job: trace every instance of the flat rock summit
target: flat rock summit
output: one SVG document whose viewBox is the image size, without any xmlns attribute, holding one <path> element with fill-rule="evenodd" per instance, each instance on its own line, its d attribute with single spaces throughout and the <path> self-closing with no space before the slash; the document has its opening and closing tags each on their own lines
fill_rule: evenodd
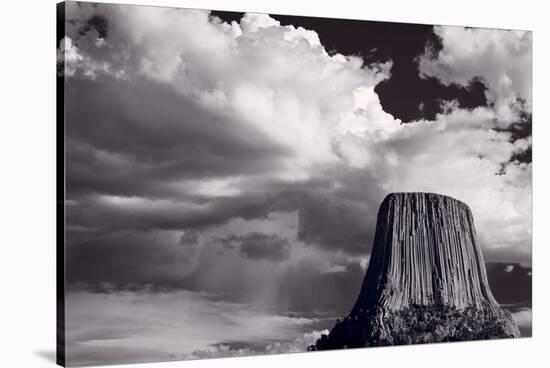
<svg viewBox="0 0 550 368">
<path fill-rule="evenodd" d="M 432 193 L 391 193 L 383 201 L 378 212 L 376 231 L 369 265 L 356 302 L 348 316 L 338 321 L 328 335 L 324 335 L 307 350 L 319 350 L 375 346 L 519 337 L 519 331 L 509 312 L 502 309 L 493 296 L 489 287 L 483 257 L 478 244 L 472 213 L 466 204 L 448 196 Z"/>
</svg>

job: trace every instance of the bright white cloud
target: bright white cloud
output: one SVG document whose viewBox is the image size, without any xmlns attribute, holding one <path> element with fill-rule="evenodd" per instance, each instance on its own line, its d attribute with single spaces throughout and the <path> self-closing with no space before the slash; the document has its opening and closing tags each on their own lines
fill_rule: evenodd
<svg viewBox="0 0 550 368">
<path fill-rule="evenodd" d="M 57 53 L 57 63 L 64 66 L 64 72 L 66 76 L 73 76 L 79 64 L 83 61 L 83 57 L 79 53 L 77 47 L 73 45 L 72 39 L 68 37 L 64 37 L 60 42 L 59 50 L 58 48 Z"/>
<path fill-rule="evenodd" d="M 98 48 L 93 35 L 81 36 L 79 54 L 95 63 L 80 63 L 81 72 L 96 75 L 100 68 L 89 69 L 91 65 L 101 65 L 106 73 L 131 78 L 136 75 L 142 75 L 171 85 L 186 97 L 194 100 L 208 109 L 219 111 L 229 118 L 254 127 L 277 143 L 292 150 L 295 156 L 286 163 L 284 172 L 277 173 L 283 178 L 300 178 L 318 164 L 334 164 L 342 160 L 348 161 L 354 166 L 364 167 L 365 163 L 356 153 L 357 145 L 353 137 L 367 132 L 392 130 L 398 122 L 382 110 L 379 100 L 373 89 L 376 84 L 389 77 L 391 62 L 365 66 L 359 57 L 330 56 L 320 44 L 318 35 L 313 31 L 291 26 L 280 26 L 279 22 L 264 14 L 246 14 L 239 24 L 229 24 L 211 20 L 207 11 L 179 11 L 163 8 L 125 7 L 123 11 L 110 5 L 108 13 L 111 26 L 107 42 L 111 53 L 104 52 L 105 46 Z"/>
<path fill-rule="evenodd" d="M 394 164 L 380 163 L 381 184 L 388 191 L 423 191 L 444 193 L 462 200 L 469 205 L 473 212 L 479 239 L 483 248 L 493 257 L 495 250 L 502 250 L 506 253 L 514 248 L 514 256 L 529 264 L 531 248 L 531 165 L 523 163 L 507 163 L 512 155 L 525 149 L 525 142 L 521 140 L 510 142 L 510 133 L 494 131 L 490 128 L 494 122 L 495 112 L 487 108 L 478 108 L 470 111 L 456 108 L 446 114 L 438 115 L 435 121 L 423 121 L 407 125 L 388 140 L 381 148 L 381 152 L 388 151 L 395 152 L 397 159 Z"/>
<path fill-rule="evenodd" d="M 272 27 L 276 27 L 280 26 L 280 22 L 272 18 L 268 14 L 256 13 L 246 13 L 242 18 L 240 22 L 240 26 L 243 32 L 248 33 L 252 33 L 256 32 L 260 29 Z"/>
<path fill-rule="evenodd" d="M 428 48 L 423 56 L 419 58 L 419 65 L 420 75 L 426 77 L 436 77 L 445 85 L 454 84 L 467 87 L 474 78 L 481 78 L 486 84 L 488 88 L 486 94 L 489 101 L 493 103 L 496 114 L 502 124 L 506 125 L 517 120 L 519 111 L 524 109 L 531 113 L 532 103 L 532 33 L 528 31 L 509 31 L 496 29 L 470 28 L 446 26 L 435 26 L 434 31 L 441 40 L 443 48 L 434 55 L 434 50 Z M 518 105 L 518 98 L 526 101 L 525 107 Z"/>
</svg>

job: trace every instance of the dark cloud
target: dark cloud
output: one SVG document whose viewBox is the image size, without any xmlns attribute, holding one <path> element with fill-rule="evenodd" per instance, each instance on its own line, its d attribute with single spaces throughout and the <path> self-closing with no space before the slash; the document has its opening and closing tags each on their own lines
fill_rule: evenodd
<svg viewBox="0 0 550 368">
<path fill-rule="evenodd" d="M 186 290 L 208 293 L 221 302 L 244 303 L 256 303 L 261 294 L 261 307 L 277 313 L 291 313 L 309 318 L 330 317 L 345 314 L 354 302 L 365 272 L 356 261 L 334 260 L 333 271 L 327 272 L 319 268 L 319 256 L 312 252 L 312 256 L 295 261 L 290 258 L 291 246 L 287 240 L 277 236 L 257 233 L 246 236 L 226 238 L 221 243 L 234 243 L 236 247 L 219 254 L 219 246 L 214 244 L 197 247 L 180 246 L 179 234 L 125 231 L 100 236 L 80 242 L 76 242 L 67 248 L 67 285 L 70 291 L 83 290 L 104 293 L 112 293 L 120 290 L 158 292 Z"/>
<path fill-rule="evenodd" d="M 169 86 L 149 80 L 134 78 L 130 81 L 112 79 L 92 80 L 80 78 L 71 78 L 66 85 L 68 100 L 66 118 L 69 123 L 66 130 L 67 138 L 67 184 L 70 196 L 88 193 L 164 198 L 179 195 L 177 183 L 183 180 L 242 175 L 261 173 L 267 167 L 276 169 L 280 158 L 285 156 L 285 150 L 265 137 L 262 133 L 218 114 L 210 112 L 190 101 Z"/>
<path fill-rule="evenodd" d="M 164 230 L 181 230 L 191 228 L 202 228 L 223 223 L 236 216 L 243 218 L 254 218 L 266 216 L 269 210 L 270 197 L 263 194 L 258 194 L 240 198 L 222 197 L 198 204 L 181 201 L 152 200 L 138 197 L 92 197 L 80 200 L 68 208 L 69 219 L 68 224 L 92 229 L 100 229 L 107 231 L 128 229 L 143 230 L 159 229 Z"/>
<path fill-rule="evenodd" d="M 253 233 L 240 237 L 235 237 L 232 240 L 239 243 L 239 252 L 249 259 L 260 260 L 265 260 L 277 262 L 289 259 L 291 254 L 291 247 L 287 239 L 281 238 L 276 235 L 270 235 L 259 233 Z"/>
<path fill-rule="evenodd" d="M 149 287 L 160 290 L 164 289 L 185 288 L 184 278 L 193 268 L 192 260 L 195 255 L 196 250 L 191 247 L 182 247 L 176 240 L 172 241 L 164 234 L 149 232 L 122 231 L 110 234 L 103 234 L 81 241 L 73 240 L 74 244 L 66 247 L 66 267 L 67 283 L 70 288 L 104 291 L 123 289 L 139 289 Z"/>
<path fill-rule="evenodd" d="M 365 206 L 364 204 L 350 201 L 334 200 L 337 198 L 314 198 L 308 197 L 299 211 L 299 219 L 300 223 L 298 236 L 301 241 L 312 244 L 316 244 L 326 249 L 339 250 L 355 254 L 364 254 L 368 252 L 371 247 L 373 237 L 372 228 L 373 230 L 372 218 L 372 209 Z"/>
<path fill-rule="evenodd" d="M 384 195 L 384 190 L 375 184 L 371 172 L 367 171 L 346 169 L 342 172 L 335 171 L 325 174 L 322 179 L 311 181 L 299 188 L 287 188 L 279 191 L 279 195 L 274 199 L 273 208 L 298 212 L 298 240 L 325 250 L 339 251 L 352 255 L 364 255 L 369 253 L 372 246 L 378 206 Z"/>
<path fill-rule="evenodd" d="M 183 234 L 181 236 L 179 242 L 180 245 L 188 246 L 192 246 L 197 244 L 199 236 L 199 233 L 195 231 L 191 230 L 185 230 Z"/>
<path fill-rule="evenodd" d="M 295 266 L 286 273 L 280 288 L 280 303 L 290 310 L 306 316 L 315 317 L 330 316 L 330 317 L 346 315 L 350 310 L 357 297 L 364 275 L 364 271 L 358 263 L 349 263 L 344 265 L 344 270 L 340 272 L 320 273 L 312 261 L 306 261 Z"/>
<path fill-rule="evenodd" d="M 99 38 L 106 38 L 109 27 L 108 20 L 106 17 L 99 15 L 94 15 L 89 19 L 83 27 L 79 30 L 80 35 L 84 35 L 90 31 L 95 30 Z"/>
<path fill-rule="evenodd" d="M 124 229 L 147 230 L 161 229 L 168 230 L 203 229 L 210 226 L 219 225 L 233 218 L 242 218 L 246 219 L 263 218 L 273 211 L 279 210 L 298 213 L 298 240 L 323 249 L 348 253 L 352 255 L 367 254 L 371 247 L 378 203 L 383 196 L 383 191 L 376 186 L 363 184 L 372 180 L 369 174 L 347 170 L 343 173 L 335 172 L 328 180 L 323 176 L 305 183 L 295 184 L 274 181 L 258 187 L 254 182 L 242 184 L 243 193 L 233 197 L 220 196 L 211 198 L 206 198 L 200 195 L 181 195 L 179 200 L 161 200 L 138 197 L 117 197 L 90 195 L 79 198 L 69 209 L 69 224 L 82 227 L 107 230 L 111 231 Z M 334 180 L 341 180 L 337 188 L 331 188 Z"/>
</svg>

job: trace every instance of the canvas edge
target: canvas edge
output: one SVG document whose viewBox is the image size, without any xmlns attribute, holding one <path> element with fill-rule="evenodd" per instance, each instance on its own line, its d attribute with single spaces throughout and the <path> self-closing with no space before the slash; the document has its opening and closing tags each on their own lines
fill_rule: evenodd
<svg viewBox="0 0 550 368">
<path fill-rule="evenodd" d="M 65 334 L 65 133 L 65 75 L 62 71 L 57 70 L 59 64 L 56 62 L 56 363 L 64 367 L 66 363 Z M 65 35 L 65 1 L 56 4 L 56 50 L 58 50 L 61 41 Z"/>
</svg>

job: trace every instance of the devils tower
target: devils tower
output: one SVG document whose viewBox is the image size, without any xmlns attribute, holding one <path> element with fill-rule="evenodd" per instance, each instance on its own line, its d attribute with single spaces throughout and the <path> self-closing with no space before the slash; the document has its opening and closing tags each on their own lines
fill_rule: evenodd
<svg viewBox="0 0 550 368">
<path fill-rule="evenodd" d="M 376 231 L 369 265 L 356 302 L 348 316 L 338 321 L 328 335 L 324 335 L 308 350 L 319 350 L 374 346 L 519 337 L 519 331 L 509 313 L 501 308 L 493 296 L 488 284 L 484 261 L 477 240 L 472 213 L 466 204 L 448 196 L 431 193 L 391 193 L 383 201 L 378 212 Z"/>
</svg>

